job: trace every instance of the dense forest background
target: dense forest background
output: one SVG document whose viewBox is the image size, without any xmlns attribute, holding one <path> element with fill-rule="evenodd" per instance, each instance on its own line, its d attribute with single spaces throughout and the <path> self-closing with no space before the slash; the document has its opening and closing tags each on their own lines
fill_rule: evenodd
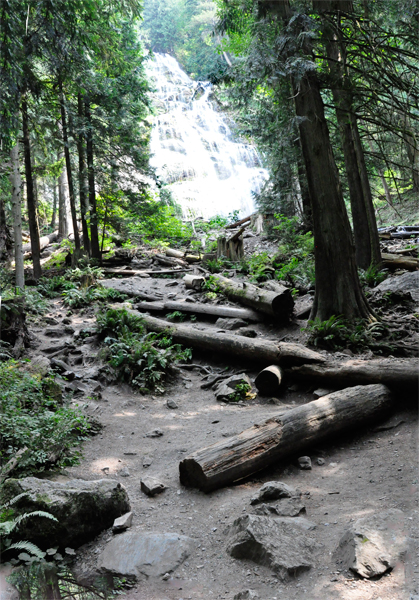
<svg viewBox="0 0 419 600">
<path fill-rule="evenodd" d="M 233 116 L 238 134 L 256 144 L 271 177 L 256 200 L 263 213 L 296 217 L 305 229 L 326 242 L 323 254 L 318 243 L 317 270 L 339 240 L 348 238 L 348 247 L 337 253 L 339 262 L 352 253 L 348 215 L 351 219 L 357 266 L 363 269 L 380 264 L 376 217 L 390 205 L 403 218 L 397 207 L 410 204 L 419 193 L 418 26 L 419 14 L 415 1 L 361 0 L 266 1 L 232 0 L 145 0 L 144 5 L 132 0 L 90 2 L 83 0 L 10 1 L 2 4 L 0 18 L 0 57 L 1 80 L 0 111 L 0 221 L 2 258 L 11 257 L 13 244 L 16 249 L 17 285 L 23 286 L 22 242 L 30 239 L 35 280 L 41 276 L 39 237 L 57 230 L 72 248 L 73 266 L 83 255 L 99 261 L 103 250 L 118 235 L 125 239 L 137 237 L 187 237 L 193 234 L 190 226 L 181 221 L 170 195 L 149 166 L 149 143 L 153 113 L 149 93 L 154 83 L 148 79 L 145 66 L 155 52 L 171 53 L 193 79 L 212 81 L 218 108 Z M 347 266 L 353 280 L 355 265 Z"/>
</svg>

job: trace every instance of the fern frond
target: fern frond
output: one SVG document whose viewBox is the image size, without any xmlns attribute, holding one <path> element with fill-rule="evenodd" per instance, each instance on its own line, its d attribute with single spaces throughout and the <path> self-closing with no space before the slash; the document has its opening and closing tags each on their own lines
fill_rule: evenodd
<svg viewBox="0 0 419 600">
<path fill-rule="evenodd" d="M 32 543 L 28 541 L 21 541 L 10 545 L 7 549 L 8 550 L 14 549 L 19 550 L 24 550 L 36 557 L 41 559 L 45 557 L 45 553 L 39 547 Z"/>
</svg>

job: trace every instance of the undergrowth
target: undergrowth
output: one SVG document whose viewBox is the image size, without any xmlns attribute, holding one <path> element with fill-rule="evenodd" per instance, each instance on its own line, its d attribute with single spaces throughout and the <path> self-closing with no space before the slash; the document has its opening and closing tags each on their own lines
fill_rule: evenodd
<svg viewBox="0 0 419 600">
<path fill-rule="evenodd" d="M 154 390 L 163 394 L 165 383 L 173 371 L 174 364 L 178 361 L 190 360 L 192 354 L 190 349 L 185 349 L 179 344 L 174 344 L 169 333 L 161 333 L 147 332 L 144 322 L 141 318 L 131 315 L 125 310 L 109 309 L 106 313 L 97 315 L 97 331 L 104 343 L 103 356 L 114 370 L 116 379 L 128 382 L 143 393 Z"/>
<path fill-rule="evenodd" d="M 21 363 L 11 360 L 0 363 L 0 408 L 2 424 L 0 436 L 0 462 L 4 464 L 20 450 L 26 448 L 14 471 L 20 475 L 28 475 L 36 471 L 42 471 L 53 464 L 59 467 L 69 466 L 77 464 L 80 454 L 75 449 L 88 434 L 90 427 L 87 420 L 79 409 L 66 406 L 62 401 L 58 386 L 53 376 L 41 379 L 24 371 Z"/>
</svg>

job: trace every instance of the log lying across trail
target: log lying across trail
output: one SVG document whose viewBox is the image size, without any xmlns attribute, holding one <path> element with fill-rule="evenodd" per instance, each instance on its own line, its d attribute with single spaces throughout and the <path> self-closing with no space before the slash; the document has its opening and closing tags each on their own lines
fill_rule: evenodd
<svg viewBox="0 0 419 600">
<path fill-rule="evenodd" d="M 259 288 L 246 282 L 240 283 L 226 278 L 220 275 L 213 275 L 213 279 L 220 288 L 228 297 L 277 319 L 287 320 L 292 312 L 294 303 L 290 289 L 279 285 L 277 290 L 273 291 Z"/>
<path fill-rule="evenodd" d="M 262 320 L 262 317 L 254 310 L 227 306 L 215 305 L 191 302 L 173 301 L 167 301 L 165 302 L 157 302 L 155 303 L 143 302 L 136 305 L 137 308 L 143 310 L 158 311 L 169 310 L 185 312 L 186 313 L 199 314 L 218 317 L 233 318 L 238 318 L 247 320 L 251 322 L 258 322 Z"/>
<path fill-rule="evenodd" d="M 251 215 L 242 219 L 231 224 L 226 226 L 225 229 L 232 229 L 240 226 L 251 221 L 251 216 L 253 215 Z"/>
<path fill-rule="evenodd" d="M 398 254 L 392 254 L 382 253 L 383 266 L 393 269 L 399 268 L 404 269 L 411 271 L 416 271 L 419 267 L 419 260 L 413 257 L 405 256 Z"/>
<path fill-rule="evenodd" d="M 320 399 L 287 411 L 260 424 L 255 425 L 239 434 L 195 452 L 181 461 L 179 466 L 181 483 L 186 486 L 198 488 L 206 493 L 250 475 L 280 460 L 298 453 L 306 447 L 339 432 L 375 419 L 390 409 L 393 403 L 391 392 L 381 384 L 348 388 L 325 396 Z"/>
<path fill-rule="evenodd" d="M 56 242 L 59 236 L 58 231 L 55 232 L 41 237 L 40 236 L 39 242 L 40 246 L 40 250 L 42 250 L 52 243 Z M 22 249 L 25 254 L 29 253 L 30 255 L 32 251 L 31 248 L 31 243 L 28 243 L 23 245 Z"/>
<path fill-rule="evenodd" d="M 321 362 L 325 360 L 322 355 L 306 348 L 299 344 L 293 343 L 265 341 L 227 333 L 219 333 L 207 330 L 196 329 L 189 325 L 172 323 L 146 315 L 134 310 L 126 309 L 133 315 L 141 317 L 149 330 L 157 332 L 168 332 L 176 342 L 202 350 L 226 354 L 258 363 L 270 364 L 293 365 L 303 364 L 307 362 Z M 111 308 L 120 308 L 115 304 Z"/>
<path fill-rule="evenodd" d="M 190 255 L 185 252 L 170 248 L 167 248 L 165 252 L 166 256 L 181 259 L 187 262 L 188 263 L 195 263 L 200 261 L 202 257 L 194 255 Z"/>
<path fill-rule="evenodd" d="M 382 383 L 392 388 L 413 391 L 418 390 L 418 362 L 416 358 L 410 359 L 397 359 L 351 360 L 339 362 L 337 361 L 325 362 L 320 365 L 304 365 L 290 368 L 285 370 L 286 377 L 299 381 L 305 381 L 341 388 L 354 385 L 365 385 L 375 383 Z"/>
<path fill-rule="evenodd" d="M 144 276 L 163 275 L 181 273 L 189 270 L 189 268 L 161 269 L 163 270 L 137 270 L 123 269 L 107 268 L 103 268 L 104 273 L 109 274 L 114 274 L 128 276 Z"/>
</svg>

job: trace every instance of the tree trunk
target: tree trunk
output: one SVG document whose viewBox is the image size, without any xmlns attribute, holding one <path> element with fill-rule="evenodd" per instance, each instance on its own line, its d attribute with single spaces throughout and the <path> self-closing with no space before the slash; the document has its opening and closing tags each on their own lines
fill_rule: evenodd
<svg viewBox="0 0 419 600">
<path fill-rule="evenodd" d="M 268 290 L 259 288 L 246 282 L 240 283 L 230 280 L 220 275 L 213 275 L 214 281 L 226 295 L 226 296 L 277 319 L 287 320 L 292 312 L 294 303 L 290 289 L 283 286 L 279 286 L 279 290 L 275 292 Z"/>
<path fill-rule="evenodd" d="M 50 229 L 55 229 L 56 224 L 57 208 L 57 185 L 55 180 L 54 179 L 53 186 L 53 207 L 52 216 L 50 224 Z"/>
<path fill-rule="evenodd" d="M 58 241 L 57 240 L 59 236 L 58 231 L 52 233 L 45 236 L 43 236 L 39 238 L 39 242 L 40 250 L 42 250 L 52 243 L 56 241 Z M 24 253 L 30 253 L 31 251 L 31 245 L 30 243 L 28 244 L 24 244 L 22 248 Z"/>
<path fill-rule="evenodd" d="M 138 308 L 144 310 L 158 311 L 169 310 L 177 311 L 208 316 L 228 318 L 235 318 L 244 319 L 253 322 L 259 322 L 263 319 L 257 312 L 250 309 L 245 309 L 228 306 L 206 304 L 177 301 L 167 301 L 153 304 L 145 302 L 135 306 Z"/>
<path fill-rule="evenodd" d="M 88 178 L 89 200 L 90 219 L 91 245 L 91 254 L 93 258 L 101 259 L 101 255 L 99 245 L 98 222 L 96 201 L 95 184 L 94 159 L 93 150 L 93 127 L 89 102 L 85 99 L 85 115 L 87 128 L 86 139 L 86 152 L 87 158 Z"/>
<path fill-rule="evenodd" d="M 42 274 L 40 259 L 39 230 L 38 217 L 36 207 L 33 180 L 32 171 L 30 142 L 28 118 L 28 108 L 26 98 L 22 99 L 22 116 L 23 138 L 25 165 L 26 188 L 29 226 L 31 241 L 33 268 L 33 274 L 35 279 L 39 279 Z"/>
<path fill-rule="evenodd" d="M 15 269 L 15 286 L 23 290 L 24 288 L 24 264 L 22 244 L 22 208 L 21 203 L 22 183 L 19 166 L 19 145 L 17 140 L 11 151 L 11 157 L 12 171 L 10 177 L 12 188 L 12 207 L 14 230 Z"/>
<path fill-rule="evenodd" d="M 78 229 L 77 216 L 73 183 L 72 170 L 69 147 L 69 143 L 64 96 L 61 81 L 60 84 L 60 104 L 61 116 L 62 132 L 64 147 L 64 151 L 67 174 L 68 185 L 70 204 L 74 235 L 75 249 L 75 257 L 77 262 L 80 252 L 80 239 Z"/>
<path fill-rule="evenodd" d="M 303 364 L 307 362 L 322 362 L 326 360 L 319 353 L 312 351 L 299 344 L 281 342 L 277 343 L 265 340 L 250 339 L 244 336 L 225 333 L 216 333 L 210 330 L 201 330 L 195 329 L 189 325 L 175 324 L 143 314 L 133 310 L 127 310 L 132 314 L 142 318 L 147 328 L 152 331 L 168 333 L 176 342 L 206 351 L 225 354 L 258 363 L 273 364 Z"/>
<path fill-rule="evenodd" d="M 58 217 L 58 227 L 59 235 L 63 238 L 67 237 L 69 232 L 68 223 L 67 198 L 67 182 L 66 169 L 64 164 L 62 171 L 58 179 L 58 194 L 59 198 Z M 60 161 L 63 157 L 63 152 L 59 152 L 57 158 Z"/>
<path fill-rule="evenodd" d="M 414 391 L 418 389 L 417 359 L 385 359 L 364 361 L 355 359 L 344 362 L 331 361 L 325 362 L 320 365 L 306 365 L 286 369 L 285 373 L 287 377 L 299 381 L 306 381 L 324 385 L 329 385 L 339 389 L 354 385 L 363 385 L 375 383 L 381 383 L 393 388 Z"/>
<path fill-rule="evenodd" d="M 87 254 L 90 255 L 90 243 L 88 226 L 87 221 L 88 205 L 86 191 L 86 168 L 84 146 L 84 138 L 82 124 L 84 116 L 82 95 L 78 92 L 78 117 L 79 121 L 78 125 L 79 129 L 77 144 L 79 164 L 79 191 L 83 238 L 83 245 Z"/>
<path fill-rule="evenodd" d="M 2 196 L 0 194 L 0 260 L 9 260 L 13 244 L 11 235 L 6 220 L 6 216 L 4 206 L 4 201 Z"/>
<path fill-rule="evenodd" d="M 239 480 L 300 452 L 307 447 L 337 433 L 353 428 L 375 419 L 391 409 L 393 403 L 391 393 L 385 385 L 358 386 L 333 393 L 299 407 L 284 412 L 260 424 L 255 425 L 239 434 L 195 452 L 181 461 L 179 467 L 181 483 L 186 486 L 198 488 L 204 492 L 208 492 Z"/>
</svg>

